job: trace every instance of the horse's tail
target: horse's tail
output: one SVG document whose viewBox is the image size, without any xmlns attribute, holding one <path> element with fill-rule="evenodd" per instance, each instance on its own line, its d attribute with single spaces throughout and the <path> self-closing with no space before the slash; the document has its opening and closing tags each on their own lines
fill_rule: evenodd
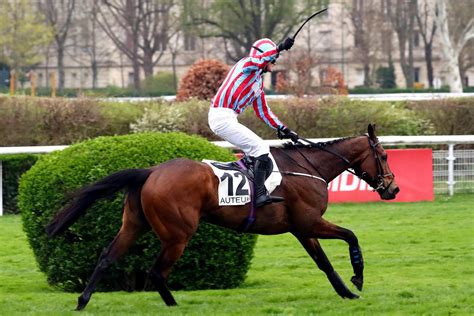
<svg viewBox="0 0 474 316">
<path fill-rule="evenodd" d="M 64 208 L 60 211 L 46 227 L 46 232 L 50 238 L 63 232 L 77 220 L 93 203 L 99 199 L 108 197 L 126 187 L 129 190 L 142 186 L 148 178 L 152 171 L 151 169 L 127 169 L 112 174 L 104 178 L 89 186 L 85 187 L 74 194 L 74 199 Z"/>
</svg>

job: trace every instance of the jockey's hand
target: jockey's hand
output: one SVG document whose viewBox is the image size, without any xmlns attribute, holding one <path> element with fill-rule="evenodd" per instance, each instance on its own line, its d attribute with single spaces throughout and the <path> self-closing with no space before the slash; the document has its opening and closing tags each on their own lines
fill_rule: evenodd
<svg viewBox="0 0 474 316">
<path fill-rule="evenodd" d="M 299 137 L 296 132 L 293 131 L 286 127 L 284 127 L 278 129 L 278 137 L 281 139 L 291 139 L 294 143 L 298 142 L 299 138 Z"/>
<path fill-rule="evenodd" d="M 284 50 L 289 50 L 293 45 L 295 40 L 293 38 L 289 37 L 282 42 L 278 44 L 277 48 L 278 52 L 280 52 Z"/>
</svg>

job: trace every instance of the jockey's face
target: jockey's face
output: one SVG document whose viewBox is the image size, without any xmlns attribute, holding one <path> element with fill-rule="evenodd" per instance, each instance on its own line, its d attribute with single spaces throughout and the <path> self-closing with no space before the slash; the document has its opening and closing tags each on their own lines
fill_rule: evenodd
<svg viewBox="0 0 474 316">
<path fill-rule="evenodd" d="M 274 65 L 275 64 L 271 62 L 267 64 L 264 69 L 264 73 L 271 72 L 272 72 L 272 70 Z"/>
</svg>

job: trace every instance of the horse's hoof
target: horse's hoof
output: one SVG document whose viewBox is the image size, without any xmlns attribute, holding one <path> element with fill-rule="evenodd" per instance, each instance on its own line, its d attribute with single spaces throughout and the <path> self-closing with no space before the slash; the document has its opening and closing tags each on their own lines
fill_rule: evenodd
<svg viewBox="0 0 474 316">
<path fill-rule="evenodd" d="M 85 308 L 89 301 L 90 300 L 85 298 L 81 295 L 78 299 L 78 303 L 76 309 L 76 311 L 79 311 Z"/>
<path fill-rule="evenodd" d="M 362 291 L 363 283 L 363 279 L 362 277 L 354 276 L 351 279 L 351 281 L 356 287 L 359 291 Z"/>
<path fill-rule="evenodd" d="M 343 298 L 354 299 L 359 299 L 360 297 L 360 296 L 356 294 L 349 291 L 348 295 L 347 293 L 346 296 Z"/>
</svg>

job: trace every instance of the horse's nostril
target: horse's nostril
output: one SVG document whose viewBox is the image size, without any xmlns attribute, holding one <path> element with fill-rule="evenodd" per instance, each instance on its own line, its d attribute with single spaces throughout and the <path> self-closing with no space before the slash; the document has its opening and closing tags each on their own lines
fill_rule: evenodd
<svg viewBox="0 0 474 316">
<path fill-rule="evenodd" d="M 394 194 L 400 193 L 398 192 L 400 191 L 399 187 L 396 187 L 393 191 Z"/>
</svg>

